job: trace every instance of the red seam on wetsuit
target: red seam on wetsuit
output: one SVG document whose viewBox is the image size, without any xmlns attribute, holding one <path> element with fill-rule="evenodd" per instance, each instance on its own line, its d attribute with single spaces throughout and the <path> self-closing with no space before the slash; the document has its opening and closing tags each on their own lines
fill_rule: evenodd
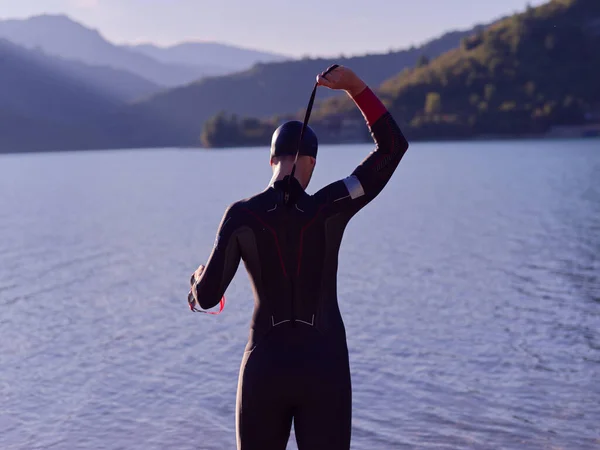
<svg viewBox="0 0 600 450">
<path fill-rule="evenodd" d="M 301 264 L 301 260 L 303 249 L 303 235 L 305 231 L 316 219 L 325 206 L 326 205 L 322 205 L 317 212 L 310 222 L 309 222 L 302 228 L 300 233 L 299 248 L 298 254 L 297 269 L 297 277 L 300 273 Z"/>
<path fill-rule="evenodd" d="M 366 87 L 362 92 L 355 97 L 353 99 L 356 104 L 361 111 L 368 125 L 372 126 L 381 116 L 387 112 L 387 108 L 369 87 Z"/>
<path fill-rule="evenodd" d="M 283 259 L 280 246 L 278 240 L 277 235 L 274 229 L 267 224 L 256 214 L 252 211 L 248 209 L 244 208 L 244 210 L 252 215 L 263 225 L 268 228 L 273 235 L 274 237 L 282 269 L 286 278 L 288 277 L 287 273 Z"/>
</svg>

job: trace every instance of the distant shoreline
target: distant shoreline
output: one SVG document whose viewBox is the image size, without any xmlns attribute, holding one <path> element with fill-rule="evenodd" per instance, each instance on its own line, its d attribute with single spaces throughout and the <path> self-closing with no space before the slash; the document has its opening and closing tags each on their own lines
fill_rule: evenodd
<svg viewBox="0 0 600 450">
<path fill-rule="evenodd" d="M 498 141 L 502 142 L 513 141 L 568 141 L 591 140 L 600 139 L 600 123 L 598 126 L 598 133 L 593 135 L 570 135 L 567 133 L 561 134 L 521 135 L 495 135 L 477 136 L 470 138 L 440 138 L 412 139 L 408 138 L 409 142 L 418 143 L 456 143 L 463 142 L 467 143 L 480 142 L 491 142 Z M 226 150 L 234 150 L 256 148 L 268 148 L 269 142 L 262 145 L 243 145 L 231 147 L 175 146 L 124 147 L 114 148 L 65 149 L 41 150 L 16 150 L 12 151 L 0 150 L 0 156 L 7 155 L 43 154 L 52 153 L 75 153 L 98 152 L 113 152 L 136 151 L 150 150 L 203 151 L 218 152 Z M 367 141 L 345 140 L 337 142 L 322 142 L 321 145 L 334 146 L 372 144 L 372 141 Z"/>
</svg>

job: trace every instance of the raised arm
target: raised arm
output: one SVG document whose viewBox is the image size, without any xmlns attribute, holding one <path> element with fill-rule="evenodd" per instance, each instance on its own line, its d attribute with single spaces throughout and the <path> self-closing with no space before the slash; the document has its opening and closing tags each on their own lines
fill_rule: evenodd
<svg viewBox="0 0 600 450">
<path fill-rule="evenodd" d="M 344 67 L 339 67 L 325 77 L 319 76 L 317 80 L 321 85 L 334 89 L 346 91 L 362 113 L 376 146 L 374 150 L 365 158 L 347 178 L 331 184 L 316 194 L 327 197 L 326 201 L 332 204 L 333 209 L 337 211 L 347 211 L 351 214 L 355 213 L 376 197 L 383 189 L 391 178 L 408 148 L 408 143 L 396 122 L 385 106 L 371 89 L 358 77 L 350 70 Z"/>
<path fill-rule="evenodd" d="M 214 246 L 206 266 L 201 265 L 192 277 L 192 292 L 194 299 L 202 309 L 210 309 L 218 304 L 232 280 L 239 266 L 241 255 L 237 238 L 239 215 L 233 205 L 228 208 L 223 217 L 218 230 Z"/>
</svg>

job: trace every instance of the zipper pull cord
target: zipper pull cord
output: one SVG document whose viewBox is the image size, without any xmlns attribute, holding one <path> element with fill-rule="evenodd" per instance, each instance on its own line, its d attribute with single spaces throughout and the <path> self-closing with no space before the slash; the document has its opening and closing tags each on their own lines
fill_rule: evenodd
<svg viewBox="0 0 600 450">
<path fill-rule="evenodd" d="M 306 128 L 308 124 L 314 103 L 318 86 L 318 82 L 315 82 L 307 108 L 305 115 L 296 153 L 292 170 L 288 180 L 288 185 L 285 194 L 285 204 L 287 205 L 289 201 L 289 194 L 291 187 L 291 180 L 295 174 L 297 161 L 298 159 L 302 141 Z M 326 76 L 329 73 L 339 67 L 339 65 L 334 64 L 321 74 L 322 77 Z"/>
</svg>

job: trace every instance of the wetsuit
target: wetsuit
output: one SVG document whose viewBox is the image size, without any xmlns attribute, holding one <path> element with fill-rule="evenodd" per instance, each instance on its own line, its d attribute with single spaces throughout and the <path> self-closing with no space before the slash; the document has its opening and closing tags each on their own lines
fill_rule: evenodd
<svg viewBox="0 0 600 450">
<path fill-rule="evenodd" d="M 378 195 L 390 179 L 409 145 L 394 119 L 368 87 L 354 99 L 364 116 L 376 145 L 375 150 L 346 178 L 328 185 L 313 195 L 308 195 L 294 177 L 291 183 L 290 202 L 286 205 L 283 200 L 288 178 L 276 182 L 257 195 L 234 203 L 228 207 L 221 222 L 214 247 L 205 269 L 192 290 L 200 306 L 205 310 L 217 305 L 243 260 L 249 274 L 255 301 L 248 342 L 240 370 L 236 411 L 238 450 L 285 450 L 293 418 L 299 450 L 346 450 L 350 448 L 351 422 L 351 381 L 345 330 L 338 306 L 336 285 L 339 250 L 345 227 L 353 216 Z"/>
</svg>

